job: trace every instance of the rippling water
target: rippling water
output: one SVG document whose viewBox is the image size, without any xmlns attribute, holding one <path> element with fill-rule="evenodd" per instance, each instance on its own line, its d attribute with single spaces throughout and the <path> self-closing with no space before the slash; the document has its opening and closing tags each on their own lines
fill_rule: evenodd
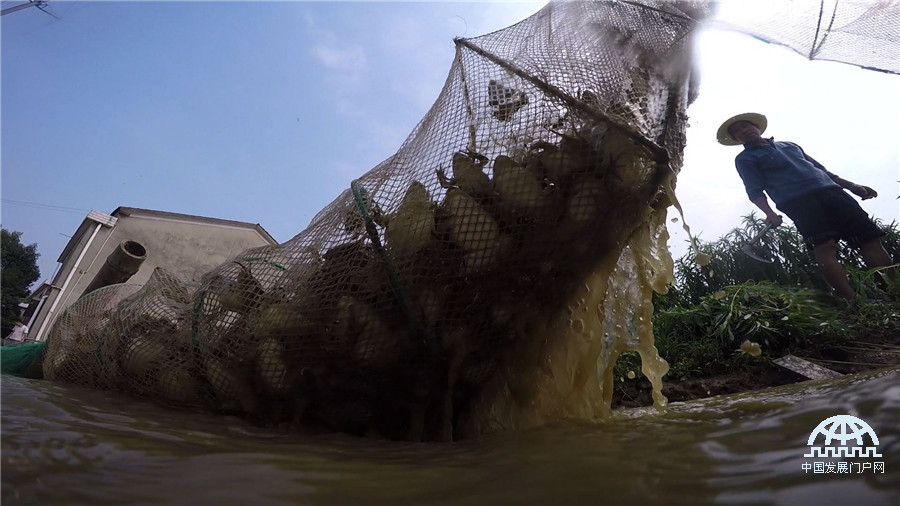
<svg viewBox="0 0 900 506">
<path fill-rule="evenodd" d="M 594 424 L 563 424 L 539 430 L 504 434 L 450 444 L 416 444 L 367 440 L 338 435 L 286 433 L 254 427 L 239 419 L 174 411 L 117 394 L 49 382 L 4 376 L 2 380 L 2 504 L 16 504 L 400 504 L 735 504 L 900 505 L 900 368 L 871 374 L 767 390 L 751 394 L 673 405 L 664 416 L 648 409 L 619 412 L 612 420 Z M 868 461 L 884 461 L 884 473 L 817 474 L 802 469 L 808 434 L 824 419 L 835 414 L 852 414 L 868 422 L 878 435 L 882 457 Z"/>
</svg>

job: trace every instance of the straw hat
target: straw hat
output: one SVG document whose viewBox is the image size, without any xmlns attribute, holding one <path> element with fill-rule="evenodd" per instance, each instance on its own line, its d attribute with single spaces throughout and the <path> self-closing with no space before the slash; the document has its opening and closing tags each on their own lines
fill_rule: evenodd
<svg viewBox="0 0 900 506">
<path fill-rule="evenodd" d="M 767 120 L 764 115 L 756 113 L 744 113 L 732 117 L 725 121 L 719 128 L 717 132 L 717 139 L 719 143 L 730 146 L 743 144 L 741 142 L 733 138 L 728 131 L 729 127 L 736 122 L 741 121 L 747 121 L 754 124 L 760 129 L 760 133 L 764 132 L 767 127 Z"/>
</svg>

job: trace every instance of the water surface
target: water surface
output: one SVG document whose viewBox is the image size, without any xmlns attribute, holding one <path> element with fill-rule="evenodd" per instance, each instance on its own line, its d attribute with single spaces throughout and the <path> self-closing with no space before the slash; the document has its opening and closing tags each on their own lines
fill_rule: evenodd
<svg viewBox="0 0 900 506">
<path fill-rule="evenodd" d="M 654 504 L 833 504 L 900 505 L 900 368 L 864 375 L 796 385 L 736 396 L 673 404 L 665 415 L 648 408 L 618 412 L 612 420 L 594 423 L 564 423 L 538 430 L 498 434 L 471 441 L 417 444 L 362 439 L 338 434 L 302 434 L 255 427 L 237 418 L 173 410 L 119 394 L 45 381 L 2 376 L 2 504 L 205 504 L 228 505 L 306 504 L 327 505 L 362 504 L 522 504 Z M 824 419 L 835 414 L 852 414 L 868 422 L 878 435 L 882 457 L 885 473 L 816 474 L 802 469 L 809 433 Z"/>
</svg>

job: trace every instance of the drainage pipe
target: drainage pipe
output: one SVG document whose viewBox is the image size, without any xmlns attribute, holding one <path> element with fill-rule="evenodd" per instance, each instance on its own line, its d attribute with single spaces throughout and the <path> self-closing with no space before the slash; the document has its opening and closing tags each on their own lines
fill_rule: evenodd
<svg viewBox="0 0 900 506">
<path fill-rule="evenodd" d="M 108 256 L 104 264 L 83 292 L 82 296 L 102 287 L 126 282 L 130 278 L 137 273 L 146 258 L 147 251 L 145 247 L 136 241 L 124 241 Z"/>
</svg>

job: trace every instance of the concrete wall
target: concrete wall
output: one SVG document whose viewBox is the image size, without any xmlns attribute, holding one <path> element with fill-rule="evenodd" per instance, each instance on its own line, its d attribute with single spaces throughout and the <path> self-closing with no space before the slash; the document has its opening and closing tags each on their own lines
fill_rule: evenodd
<svg viewBox="0 0 900 506">
<path fill-rule="evenodd" d="M 73 303 L 78 296 L 72 296 L 73 292 L 69 287 L 84 275 L 84 269 L 99 252 L 101 243 L 110 235 L 112 229 L 86 218 L 73 237 L 73 241 L 77 241 L 68 245 L 71 249 L 66 257 L 60 256 L 61 265 L 51 283 L 51 287 L 45 299 L 39 303 L 40 307 L 36 312 L 30 324 L 29 339 L 45 340 L 47 336 L 50 322 L 67 307 L 66 300 L 70 298 Z"/>
<path fill-rule="evenodd" d="M 120 217 L 111 237 L 85 276 L 86 280 L 83 286 L 79 285 L 82 290 L 100 269 L 108 256 L 121 242 L 129 240 L 142 244 L 147 250 L 146 258 L 137 274 L 132 277 L 129 283 L 144 284 L 157 266 L 185 281 L 197 280 L 212 268 L 230 260 L 244 250 L 270 244 L 253 229 L 193 222 L 177 221 L 173 219 L 147 218 L 136 216 Z"/>
<path fill-rule="evenodd" d="M 135 213 L 120 215 L 114 227 L 101 226 L 78 265 L 76 261 L 93 233 L 97 223 L 85 220 L 90 226 L 62 264 L 52 283 L 55 287 L 34 320 L 30 337 L 44 339 L 50 333 L 45 321 L 52 322 L 63 310 L 78 300 L 104 264 L 108 256 L 124 241 L 134 241 L 142 244 L 148 253 L 139 270 L 126 283 L 144 285 L 156 267 L 160 267 L 184 281 L 196 281 L 213 268 L 232 259 L 245 250 L 276 243 L 268 235 L 251 225 L 239 225 L 217 220 L 172 216 L 151 212 L 143 214 Z"/>
</svg>

